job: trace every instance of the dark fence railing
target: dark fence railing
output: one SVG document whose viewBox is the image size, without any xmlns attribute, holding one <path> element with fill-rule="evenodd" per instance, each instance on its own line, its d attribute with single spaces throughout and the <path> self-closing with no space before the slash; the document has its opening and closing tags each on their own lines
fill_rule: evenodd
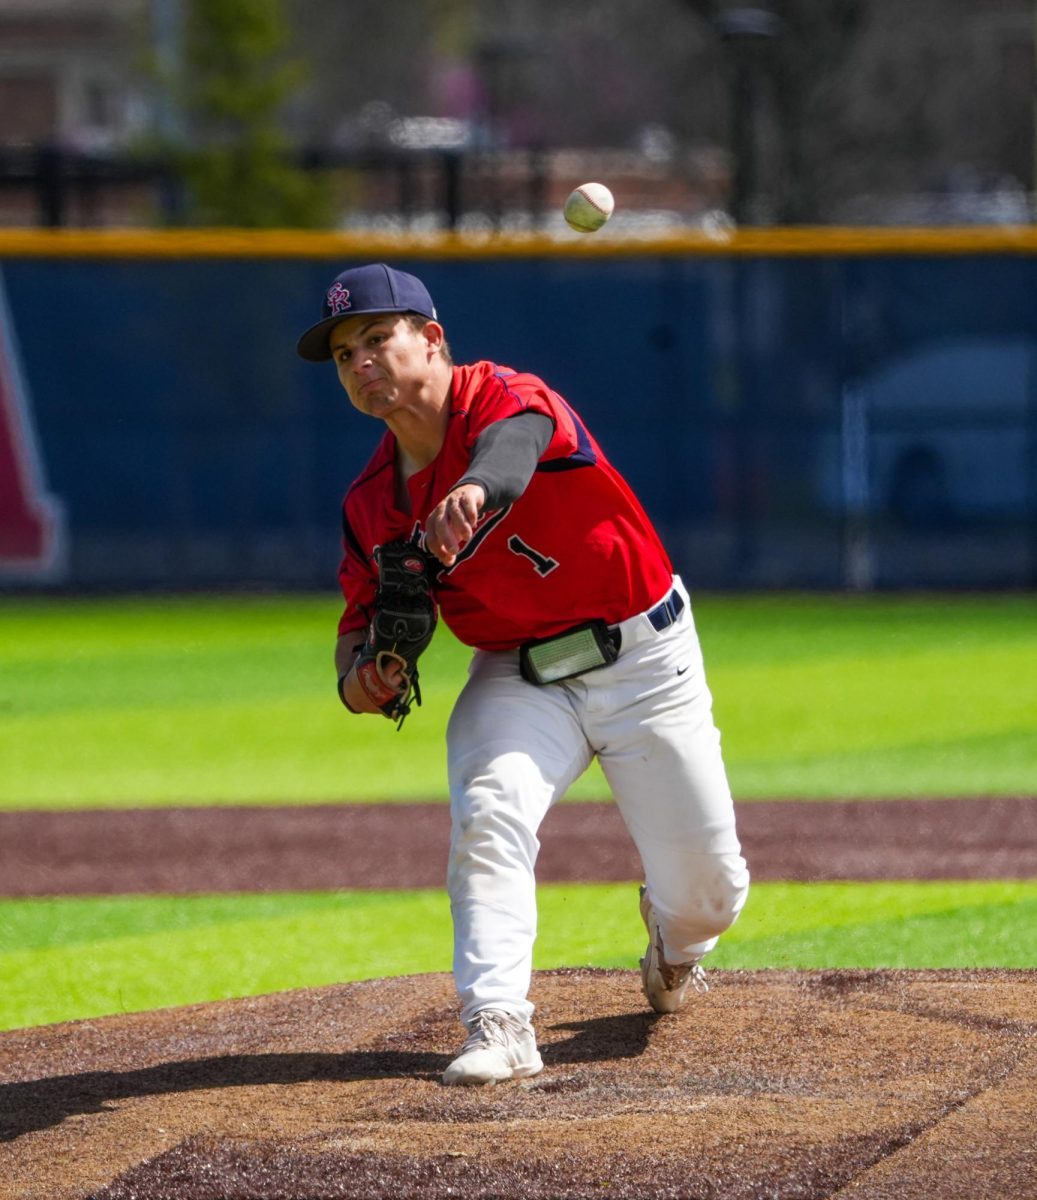
<svg viewBox="0 0 1037 1200">
<path fill-rule="evenodd" d="M 154 189 L 159 217 L 172 218 L 176 213 L 163 201 L 177 191 L 175 174 L 171 165 L 151 160 L 128 158 L 117 159 L 70 150 L 51 145 L 23 147 L 0 147 L 0 186 L 6 198 L 19 192 L 27 203 L 24 208 L 35 218 L 30 222 L 46 229 L 76 225 L 86 227 L 100 223 L 102 193 L 125 194 L 128 188 L 142 185 Z"/>
<path fill-rule="evenodd" d="M 394 149 L 343 150 L 311 148 L 300 151 L 292 160 L 305 170 L 328 177 L 345 221 L 351 214 L 366 224 L 393 223 L 408 229 L 418 219 L 436 231 L 458 231 L 466 215 L 476 215 L 492 228 L 518 216 L 527 229 L 540 229 L 550 204 L 550 158 L 536 149 L 499 153 L 454 149 L 402 150 Z M 47 228 L 103 226 L 107 224 L 182 225 L 185 220 L 185 192 L 174 162 L 162 158 L 99 155 L 53 145 L 0 148 L 0 210 L 7 201 L 8 215 L 0 224 L 29 224 Z M 12 208 L 11 197 L 20 201 Z"/>
</svg>

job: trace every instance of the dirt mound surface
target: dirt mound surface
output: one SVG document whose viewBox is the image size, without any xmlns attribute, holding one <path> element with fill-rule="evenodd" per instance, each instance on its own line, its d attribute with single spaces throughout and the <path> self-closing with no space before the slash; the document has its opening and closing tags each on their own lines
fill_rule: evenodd
<svg viewBox="0 0 1037 1200">
<path fill-rule="evenodd" d="M 0 1034 L 0 1196 L 45 1200 L 247 1200 L 335 1197 L 444 1197 L 843 1198 L 858 1200 L 1037 1195 L 1037 971 L 715 972 L 710 990 L 673 1017 L 647 1012 L 635 972 L 563 970 L 536 974 L 532 994 L 545 1071 L 532 1080 L 479 1089 L 444 1089 L 438 1078 L 461 1041 L 453 983 L 440 975 L 367 982 Z"/>
<path fill-rule="evenodd" d="M 7 896 L 361 888 L 443 887 L 450 816 L 446 805 L 433 803 L 0 813 L 0 891 Z M 754 880 L 824 880 L 1030 878 L 1037 872 L 1037 797 L 752 802 L 738 805 L 738 828 Z M 640 878 L 640 861 L 615 805 L 608 802 L 555 805 L 543 824 L 537 874 L 541 882 L 629 881 Z"/>
</svg>

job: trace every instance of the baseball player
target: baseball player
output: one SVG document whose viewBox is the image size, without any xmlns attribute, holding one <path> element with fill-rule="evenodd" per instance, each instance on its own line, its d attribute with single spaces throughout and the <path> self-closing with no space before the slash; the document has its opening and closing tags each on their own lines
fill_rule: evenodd
<svg viewBox="0 0 1037 1200">
<path fill-rule="evenodd" d="M 447 879 L 454 929 L 454 975 L 468 1037 L 442 1078 L 446 1084 L 484 1084 L 534 1075 L 542 1069 L 528 996 L 536 922 L 534 871 L 538 829 L 551 806 L 597 757 L 643 864 L 640 910 L 650 938 L 640 969 L 646 1000 L 658 1013 L 676 1012 L 690 992 L 707 989 L 701 961 L 739 915 L 749 884 L 687 592 L 643 509 L 572 406 L 540 378 L 486 361 L 455 366 L 429 293 L 419 279 L 382 263 L 342 271 L 324 295 L 321 318 L 299 338 L 297 352 L 308 361 L 332 360 L 352 406 L 386 426 L 374 453 L 344 497 L 341 581 L 345 602 L 336 650 L 340 698 L 350 711 L 404 719 L 418 693 L 416 661 L 439 615 L 474 655 L 446 732 L 452 827 Z"/>
</svg>

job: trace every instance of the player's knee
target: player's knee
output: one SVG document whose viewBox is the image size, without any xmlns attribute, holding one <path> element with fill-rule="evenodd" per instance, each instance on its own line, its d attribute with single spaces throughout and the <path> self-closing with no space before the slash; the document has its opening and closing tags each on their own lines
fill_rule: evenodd
<svg viewBox="0 0 1037 1200">
<path fill-rule="evenodd" d="M 716 933 L 723 933 L 736 921 L 746 901 L 749 887 L 749 873 L 744 859 L 739 855 L 725 855 L 719 857 L 714 870 L 708 877 L 708 885 L 704 891 L 704 906 L 717 926 Z"/>
<path fill-rule="evenodd" d="M 664 902 L 661 898 L 656 904 L 666 944 L 687 947 L 719 937 L 735 923 L 746 901 L 749 885 L 749 876 L 744 859 L 739 855 L 703 856 L 705 860 L 687 873 L 680 888 Z"/>
<path fill-rule="evenodd" d="M 710 924 L 710 936 L 718 936 L 728 930 L 736 921 L 744 905 L 748 892 L 748 873 L 743 871 L 744 878 L 740 880 L 729 878 L 717 883 L 705 893 L 701 901 L 701 914 L 704 922 Z"/>
</svg>

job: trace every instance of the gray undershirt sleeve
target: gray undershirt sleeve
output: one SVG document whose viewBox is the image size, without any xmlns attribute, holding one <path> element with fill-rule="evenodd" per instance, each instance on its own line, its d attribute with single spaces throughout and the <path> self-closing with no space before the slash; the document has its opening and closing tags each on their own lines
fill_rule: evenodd
<svg viewBox="0 0 1037 1200">
<path fill-rule="evenodd" d="M 553 434 L 554 424 L 550 417 L 536 412 L 527 412 L 492 423 L 476 439 L 467 473 L 454 486 L 469 483 L 480 484 L 486 495 L 484 510 L 498 509 L 511 503 L 521 495 L 531 479 L 541 455 L 547 447 Z"/>
</svg>

